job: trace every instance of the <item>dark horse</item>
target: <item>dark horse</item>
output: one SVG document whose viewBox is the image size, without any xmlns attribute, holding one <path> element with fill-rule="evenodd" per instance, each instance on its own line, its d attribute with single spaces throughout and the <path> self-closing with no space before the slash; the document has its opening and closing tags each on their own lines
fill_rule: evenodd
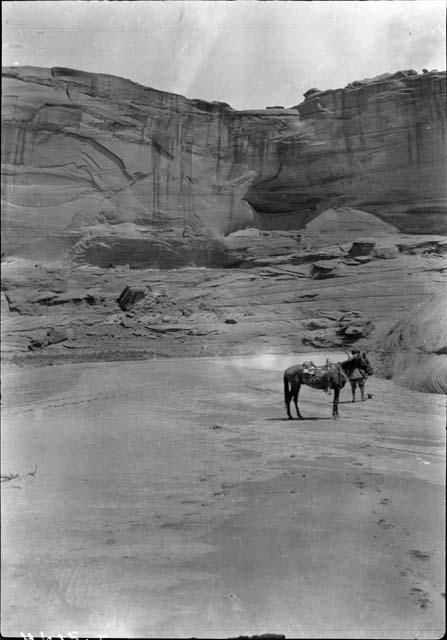
<svg viewBox="0 0 447 640">
<path fill-rule="evenodd" d="M 293 398 L 298 418 L 302 419 L 298 404 L 298 395 L 302 384 L 315 388 L 327 390 L 334 389 L 333 402 L 333 409 L 332 414 L 334 419 L 339 417 L 338 410 L 338 406 L 340 391 L 345 385 L 352 373 L 356 368 L 367 373 L 367 375 L 373 375 L 373 370 L 365 352 L 358 354 L 347 360 L 339 363 L 330 363 L 322 367 L 315 368 L 315 372 L 310 373 L 306 373 L 304 365 L 295 365 L 289 368 L 285 371 L 283 376 L 284 384 L 284 396 L 288 418 L 293 419 L 290 410 L 290 402 Z"/>
</svg>

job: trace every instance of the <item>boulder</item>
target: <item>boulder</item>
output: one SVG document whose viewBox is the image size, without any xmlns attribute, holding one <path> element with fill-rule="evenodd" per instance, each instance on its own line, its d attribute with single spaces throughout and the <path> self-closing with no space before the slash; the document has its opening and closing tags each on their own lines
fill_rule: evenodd
<svg viewBox="0 0 447 640">
<path fill-rule="evenodd" d="M 366 264 L 372 261 L 372 256 L 357 256 L 357 257 L 349 259 L 343 261 L 344 264 L 350 266 L 354 266 L 354 267 L 362 264 Z"/>
<path fill-rule="evenodd" d="M 343 334 L 345 338 L 350 339 L 357 339 L 362 337 L 366 337 L 370 334 L 373 329 L 372 323 L 368 323 L 362 326 L 358 325 L 350 325 L 345 329 Z"/>
<path fill-rule="evenodd" d="M 322 279 L 335 277 L 337 275 L 337 271 L 338 263 L 334 264 L 329 262 L 317 262 L 312 264 L 311 271 L 311 278 L 316 279 Z"/>
<path fill-rule="evenodd" d="M 44 336 L 39 337 L 31 339 L 29 346 L 29 350 L 35 350 L 43 348 L 53 344 L 56 344 L 73 338 L 73 330 L 69 328 L 50 328 Z"/>
<path fill-rule="evenodd" d="M 445 237 L 437 236 L 427 236 L 429 237 L 415 238 L 409 238 L 402 242 L 397 243 L 397 247 L 400 252 L 406 254 L 433 254 L 442 256 L 447 254 L 447 240 Z"/>
<path fill-rule="evenodd" d="M 318 318 L 314 318 L 310 320 L 306 321 L 305 325 L 307 329 L 313 330 L 324 329 L 330 328 L 335 326 L 336 322 L 332 319 L 325 317 L 320 317 Z"/>
<path fill-rule="evenodd" d="M 372 238 L 360 238 L 355 240 L 352 244 L 348 254 L 349 257 L 366 256 L 370 256 L 376 244 L 376 240 Z"/>
<path fill-rule="evenodd" d="M 344 339 L 349 340 L 357 339 L 361 337 L 367 337 L 374 330 L 374 324 L 370 319 L 365 317 L 359 311 L 350 311 L 346 313 L 339 319 L 338 324 L 337 334 L 343 336 Z"/>
<path fill-rule="evenodd" d="M 393 259 L 398 257 L 399 253 L 398 249 L 396 245 L 390 245 L 388 246 L 376 246 L 373 250 L 371 254 L 373 258 L 382 259 Z"/>
<path fill-rule="evenodd" d="M 131 308 L 147 296 L 150 289 L 149 287 L 142 288 L 140 287 L 126 286 L 120 295 L 117 299 L 118 304 L 123 311 L 126 311 Z"/>
<path fill-rule="evenodd" d="M 355 256 L 357 257 L 353 258 L 353 262 L 356 264 L 365 264 L 369 262 L 371 262 L 372 258 L 371 256 Z"/>
</svg>

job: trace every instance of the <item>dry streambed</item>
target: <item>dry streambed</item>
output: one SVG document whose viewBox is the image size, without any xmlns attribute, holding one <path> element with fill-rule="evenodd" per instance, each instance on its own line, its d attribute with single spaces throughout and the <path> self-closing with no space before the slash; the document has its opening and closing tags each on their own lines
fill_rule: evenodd
<svg viewBox="0 0 447 640">
<path fill-rule="evenodd" d="M 431 637 L 443 634 L 443 540 L 445 422 L 443 397 L 407 391 L 374 377 L 368 381 L 369 401 L 352 405 L 349 391 L 343 391 L 339 422 L 331 419 L 330 397 L 305 387 L 300 394 L 304 422 L 284 420 L 281 373 L 295 358 L 262 354 L 256 358 L 188 358 L 126 363 L 82 364 L 5 370 L 3 387 L 2 471 L 10 477 L 2 484 L 3 526 L 3 635 L 68 633 L 166 637 L 195 635 L 206 637 L 273 632 L 295 637 Z M 326 354 L 301 354 L 321 361 Z"/>
</svg>

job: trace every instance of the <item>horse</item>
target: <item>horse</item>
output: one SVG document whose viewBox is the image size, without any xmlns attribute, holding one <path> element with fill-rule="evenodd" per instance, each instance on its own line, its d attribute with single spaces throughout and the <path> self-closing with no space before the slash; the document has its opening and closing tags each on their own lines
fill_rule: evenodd
<svg viewBox="0 0 447 640">
<path fill-rule="evenodd" d="M 363 352 L 352 357 L 345 361 L 337 363 L 328 363 L 323 367 L 316 367 L 313 373 L 307 373 L 303 364 L 290 367 L 284 371 L 283 377 L 284 387 L 284 396 L 288 418 L 293 419 L 290 410 L 290 401 L 293 399 L 297 414 L 298 419 L 303 419 L 298 406 L 298 395 L 302 384 L 319 389 L 327 390 L 334 389 L 332 415 L 335 420 L 339 417 L 338 406 L 340 391 L 345 385 L 355 368 L 365 372 L 369 375 L 373 375 L 373 370 L 365 352 Z"/>
</svg>

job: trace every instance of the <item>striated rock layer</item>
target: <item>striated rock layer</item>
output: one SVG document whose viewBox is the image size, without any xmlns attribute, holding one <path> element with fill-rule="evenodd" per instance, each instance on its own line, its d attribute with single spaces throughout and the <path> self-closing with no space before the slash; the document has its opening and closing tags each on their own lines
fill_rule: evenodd
<svg viewBox="0 0 447 640">
<path fill-rule="evenodd" d="M 247 226 L 262 229 L 301 229 L 323 211 L 333 207 L 354 207 L 375 215 L 403 232 L 434 233 L 445 231 L 445 73 L 416 74 L 409 72 L 389 74 L 333 91 L 308 91 L 304 102 L 292 108 L 238 111 L 223 103 L 194 100 L 148 88 L 118 77 L 57 68 L 14 67 L 3 70 L 2 182 L 3 247 L 7 254 L 46 260 L 69 257 L 73 262 L 106 265 L 128 264 L 135 267 L 169 267 L 187 264 L 231 266 L 224 237 Z"/>
<path fill-rule="evenodd" d="M 394 380 L 399 384 L 411 389 L 432 393 L 447 394 L 447 326 L 445 321 L 446 311 L 446 304 L 445 295 L 437 295 L 423 304 L 420 304 L 391 328 L 385 337 L 377 346 L 381 367 L 379 372 Z"/>
</svg>

